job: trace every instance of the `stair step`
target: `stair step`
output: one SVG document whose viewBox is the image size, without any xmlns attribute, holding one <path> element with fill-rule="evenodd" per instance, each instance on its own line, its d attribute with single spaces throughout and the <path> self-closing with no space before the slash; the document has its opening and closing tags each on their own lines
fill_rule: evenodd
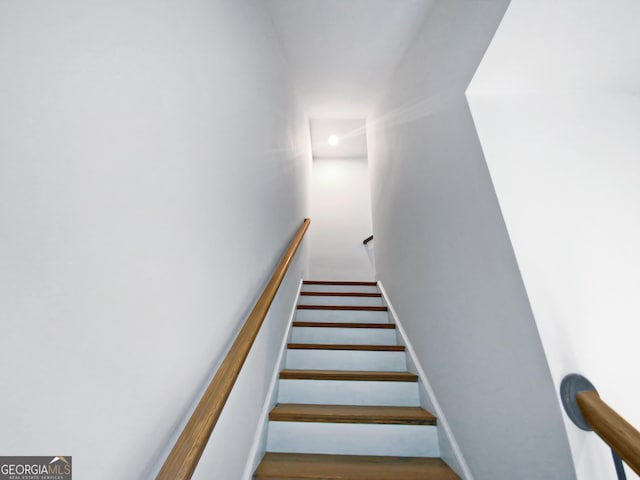
<svg viewBox="0 0 640 480">
<path fill-rule="evenodd" d="M 429 412 L 420 407 L 376 406 L 334 405 L 300 404 L 277 404 L 269 414 L 269 421 L 301 422 L 342 423 L 412 425 L 437 425 L 436 417 Z"/>
<path fill-rule="evenodd" d="M 341 480 L 461 480 L 440 458 L 431 458 L 343 455 L 284 453 L 267 452 L 263 458 L 254 475 L 254 480 L 323 480 L 328 479 Z"/>
<path fill-rule="evenodd" d="M 337 322 L 342 323 L 346 322 L 355 323 L 389 323 L 389 316 L 387 307 L 383 306 L 363 306 L 347 305 L 343 306 L 335 305 L 298 305 L 296 309 L 295 318 L 296 321 L 331 322 Z"/>
<path fill-rule="evenodd" d="M 314 305 L 300 304 L 295 307 L 299 310 L 327 310 L 331 311 L 335 310 L 342 311 L 362 311 L 383 312 L 387 312 L 389 307 L 383 306 L 369 306 L 347 305 Z"/>
<path fill-rule="evenodd" d="M 304 291 L 299 294 L 304 297 L 311 296 L 315 296 L 338 297 L 354 297 L 377 298 L 382 298 L 382 293 L 366 292 L 350 292 L 346 291 L 342 292 L 334 291 Z"/>
<path fill-rule="evenodd" d="M 396 328 L 395 324 L 385 323 L 373 323 L 351 322 L 322 322 L 300 321 L 294 321 L 292 324 L 293 327 L 303 327 L 326 328 L 360 328 L 383 329 L 394 329 Z"/>
<path fill-rule="evenodd" d="M 302 286 L 302 291 L 305 292 L 309 291 L 318 292 L 347 292 L 370 293 L 380 293 L 376 283 L 374 282 L 341 282 L 305 281 Z"/>
<path fill-rule="evenodd" d="M 450 480 L 458 478 L 439 457 L 440 451 L 436 418 L 422 407 L 417 375 L 407 371 L 406 348 L 397 341 L 395 324 L 390 323 L 389 310 L 375 282 L 305 281 L 299 299 L 286 354 L 285 367 L 280 373 L 278 388 L 278 402 L 269 415 L 266 443 L 267 453 L 255 474 L 257 479 L 368 479 L 439 478 Z M 336 464 L 333 470 L 323 459 Z M 266 465 L 276 466 L 271 471 Z M 445 476 L 435 476 L 439 472 Z"/>
<path fill-rule="evenodd" d="M 413 381 L 401 382 L 350 380 L 319 380 L 297 379 L 280 379 L 278 386 L 278 402 L 284 403 L 329 404 L 354 405 L 382 405 L 405 406 L 420 406 L 418 383 Z"/>
<path fill-rule="evenodd" d="M 299 302 L 303 304 L 314 305 L 341 305 L 376 306 L 384 306 L 381 293 L 361 292 L 326 292 L 310 291 L 308 292 L 301 292 Z"/>
<path fill-rule="evenodd" d="M 343 344 L 386 345 L 397 344 L 397 339 L 396 332 L 394 324 L 382 323 L 377 324 L 333 322 L 294 322 L 291 334 L 290 343 Z"/>
<path fill-rule="evenodd" d="M 381 424 L 363 423 L 289 422 L 285 421 L 268 421 L 266 450 L 272 452 L 313 453 L 324 454 L 367 455 L 389 455 L 405 457 L 440 457 L 437 427 L 432 425 Z"/>
<path fill-rule="evenodd" d="M 414 382 L 418 382 L 418 376 L 409 372 L 364 371 L 322 370 L 305 370 L 283 369 L 280 374 L 280 379 L 321 380 L 343 380 L 366 381 Z"/>
<path fill-rule="evenodd" d="M 389 350 L 341 349 L 288 349 L 286 355 L 285 368 L 303 370 L 307 369 L 340 370 L 406 371 L 407 367 L 405 352 Z"/>
<path fill-rule="evenodd" d="M 315 350 L 348 350 L 371 351 L 388 351 L 401 352 L 405 351 L 405 346 L 399 345 L 369 345 L 347 344 L 324 344 L 302 343 L 288 343 L 288 349 Z"/>
</svg>

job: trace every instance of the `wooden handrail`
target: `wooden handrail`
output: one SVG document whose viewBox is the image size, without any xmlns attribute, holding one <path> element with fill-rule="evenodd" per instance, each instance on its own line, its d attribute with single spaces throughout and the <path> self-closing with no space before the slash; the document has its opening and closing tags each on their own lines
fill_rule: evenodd
<svg viewBox="0 0 640 480">
<path fill-rule="evenodd" d="M 636 473 L 640 475 L 640 432 L 636 429 L 602 400 L 596 391 L 583 391 L 576 394 L 576 401 L 584 418 L 588 424 Z"/>
<path fill-rule="evenodd" d="M 270 306 L 310 223 L 310 219 L 305 219 L 274 272 L 268 283 L 245 322 L 188 422 L 166 460 L 157 477 L 158 480 L 183 480 L 190 479 L 195 469 L 236 380 L 263 322 Z"/>
</svg>

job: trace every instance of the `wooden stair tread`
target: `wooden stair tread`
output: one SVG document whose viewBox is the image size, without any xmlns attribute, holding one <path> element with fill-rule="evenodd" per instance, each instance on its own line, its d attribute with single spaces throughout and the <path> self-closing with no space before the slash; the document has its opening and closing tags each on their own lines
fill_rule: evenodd
<svg viewBox="0 0 640 480">
<path fill-rule="evenodd" d="M 324 380 L 343 380 L 366 381 L 418 382 L 418 376 L 409 372 L 379 371 L 364 371 L 332 370 L 307 370 L 285 369 L 280 372 L 280 379 L 291 379 Z"/>
<path fill-rule="evenodd" d="M 298 453 L 279 453 L 267 452 L 263 458 L 254 475 L 254 480 L 324 480 L 328 479 L 339 480 L 461 480 L 445 462 L 438 458 L 395 457 L 351 455 L 302 454 Z"/>
<path fill-rule="evenodd" d="M 369 311 L 384 312 L 388 311 L 388 307 L 384 306 L 370 306 L 348 305 L 315 305 L 299 304 L 295 307 L 300 310 L 329 310 L 352 311 Z"/>
<path fill-rule="evenodd" d="M 371 323 L 349 322 L 317 322 L 297 321 L 292 322 L 292 327 L 309 327 L 332 328 L 363 328 L 386 329 L 394 329 L 396 328 L 395 324 L 385 323 Z"/>
<path fill-rule="evenodd" d="M 303 291 L 305 292 L 300 292 L 300 296 L 316 296 L 333 297 L 331 296 L 340 297 L 355 297 L 378 298 L 382 298 L 382 293 L 364 292 L 341 292 Z"/>
<path fill-rule="evenodd" d="M 382 351 L 401 352 L 405 351 L 405 347 L 402 345 L 372 345 L 350 344 L 320 344 L 298 343 L 288 343 L 288 349 L 317 350 L 347 350 L 370 351 Z"/>
<path fill-rule="evenodd" d="M 299 422 L 340 423 L 379 424 L 410 425 L 437 425 L 436 417 L 429 412 L 420 407 L 388 406 L 335 405 L 309 404 L 277 404 L 269 414 L 269 420 L 274 421 Z"/>
<path fill-rule="evenodd" d="M 332 286 L 330 285 L 339 286 L 377 286 L 377 282 L 363 281 L 326 281 L 308 280 L 304 280 L 303 283 L 305 285 L 327 285 Z"/>
</svg>

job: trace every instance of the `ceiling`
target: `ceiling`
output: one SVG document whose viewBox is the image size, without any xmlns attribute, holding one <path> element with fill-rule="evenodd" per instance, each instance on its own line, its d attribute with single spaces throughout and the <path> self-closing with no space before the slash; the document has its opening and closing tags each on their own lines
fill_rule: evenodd
<svg viewBox="0 0 640 480">
<path fill-rule="evenodd" d="M 366 118 L 407 48 L 424 22 L 434 0 L 265 0 L 286 55 L 297 91 L 310 118 Z"/>
</svg>

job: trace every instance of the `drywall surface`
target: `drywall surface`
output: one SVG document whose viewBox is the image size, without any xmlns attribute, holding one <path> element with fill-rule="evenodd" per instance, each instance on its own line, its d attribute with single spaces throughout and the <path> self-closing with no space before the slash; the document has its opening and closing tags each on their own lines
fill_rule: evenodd
<svg viewBox="0 0 640 480">
<path fill-rule="evenodd" d="M 75 478 L 110 479 L 152 478 L 176 430 L 220 360 L 305 215 L 310 165 L 308 127 L 293 97 L 270 20 L 261 1 L 84 2 L 79 0 L 37 1 L 0 4 L 0 269 L 0 383 L 2 387 L 0 449 L 3 455 L 72 455 Z M 197 474 L 211 478 L 240 478 L 266 389 L 264 372 L 273 367 L 299 279 L 306 269 L 303 255 L 292 270 L 239 380 L 254 396 L 228 411 L 216 437 L 226 445 L 213 468 L 209 462 Z"/>
<path fill-rule="evenodd" d="M 292 71 L 292 75 L 305 109 L 312 118 L 340 117 L 345 118 L 363 118 L 370 113 L 374 102 L 383 89 L 400 57 L 420 27 L 434 0 L 265 0 L 271 14 Z"/>
<path fill-rule="evenodd" d="M 318 280 L 374 280 L 375 272 L 371 246 L 363 246 L 363 240 L 371 235 L 372 229 L 368 164 L 367 157 L 362 158 L 314 158 L 312 168 L 311 205 L 311 214 L 314 224 L 309 236 L 310 245 L 309 270 L 310 279 Z"/>
<path fill-rule="evenodd" d="M 640 52 L 639 48 L 640 3 L 620 0 L 604 3 L 593 1 L 531 2 L 513 1 L 467 93 L 474 119 L 550 365 L 556 392 L 564 375 L 576 372 L 587 376 L 599 390 L 601 397 L 635 426 L 640 426 L 640 385 L 636 382 L 640 353 L 635 345 L 638 335 L 640 268 L 640 138 L 637 133 L 640 126 Z M 616 479 L 610 451 L 595 434 L 580 431 L 564 416 L 578 478 L 586 480 Z M 629 470 L 627 478 L 639 478 Z"/>
<path fill-rule="evenodd" d="M 312 155 L 315 158 L 324 158 L 367 157 L 366 132 L 366 126 L 364 118 L 358 119 L 343 119 L 321 118 L 321 119 L 310 119 L 310 128 Z M 337 144 L 330 144 L 328 140 L 332 136 L 336 136 L 338 140 Z"/>
<path fill-rule="evenodd" d="M 372 184 L 373 221 L 378 273 L 411 341 L 474 478 L 504 480 L 523 477 L 529 480 L 568 479 L 575 478 L 567 436 L 540 339 L 465 97 L 464 92 L 506 8 L 507 1 L 472 2 L 443 0 L 437 2 L 422 30 L 406 54 L 374 114 L 368 120 L 368 143 Z"/>
</svg>

